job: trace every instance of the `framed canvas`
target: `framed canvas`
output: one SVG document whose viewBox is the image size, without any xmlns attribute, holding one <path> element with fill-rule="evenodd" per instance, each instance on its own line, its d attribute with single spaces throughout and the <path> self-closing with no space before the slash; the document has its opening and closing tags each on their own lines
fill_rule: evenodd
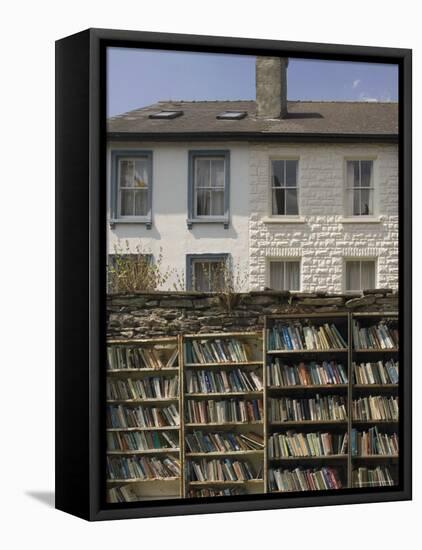
<svg viewBox="0 0 422 550">
<path fill-rule="evenodd" d="M 56 306 L 56 508 L 89 520 L 99 520 L 403 500 L 411 499 L 411 50 L 387 48 L 91 29 L 56 42 Z"/>
</svg>

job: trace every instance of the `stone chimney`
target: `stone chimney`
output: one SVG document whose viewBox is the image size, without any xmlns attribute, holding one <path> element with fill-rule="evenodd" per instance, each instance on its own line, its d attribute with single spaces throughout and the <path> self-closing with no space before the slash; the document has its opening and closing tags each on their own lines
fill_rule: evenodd
<svg viewBox="0 0 422 550">
<path fill-rule="evenodd" d="M 257 118 L 281 118 L 287 114 L 287 74 L 288 58 L 266 57 L 257 56 L 256 61 L 256 94 Z"/>
</svg>

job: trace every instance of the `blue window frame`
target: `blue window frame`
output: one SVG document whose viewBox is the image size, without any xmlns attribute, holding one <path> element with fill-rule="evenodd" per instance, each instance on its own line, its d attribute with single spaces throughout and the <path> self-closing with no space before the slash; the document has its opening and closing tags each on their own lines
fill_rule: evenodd
<svg viewBox="0 0 422 550">
<path fill-rule="evenodd" d="M 147 229 L 151 229 L 152 223 L 152 187 L 153 183 L 152 164 L 152 151 L 130 150 L 113 150 L 111 153 L 111 172 L 110 219 L 111 224 L 120 223 L 136 223 L 145 224 Z"/>
<path fill-rule="evenodd" d="M 215 292 L 223 289 L 224 282 L 225 270 L 229 268 L 228 264 L 229 254 L 225 253 L 217 254 L 188 254 L 186 257 L 186 286 L 187 290 L 194 290 L 200 292 Z"/>
<path fill-rule="evenodd" d="M 194 150 L 189 152 L 188 165 L 188 214 L 187 225 L 190 230 L 195 223 L 214 223 L 223 224 L 224 228 L 228 230 L 229 222 L 229 195 L 230 173 L 230 150 Z"/>
</svg>

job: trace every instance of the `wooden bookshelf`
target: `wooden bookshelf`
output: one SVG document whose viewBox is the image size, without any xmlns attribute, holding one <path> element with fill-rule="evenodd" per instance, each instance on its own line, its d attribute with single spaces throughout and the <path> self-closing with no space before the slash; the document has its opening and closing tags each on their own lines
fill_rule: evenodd
<svg viewBox="0 0 422 550">
<path fill-rule="evenodd" d="M 113 407 L 119 406 L 133 410 L 143 406 L 159 408 L 176 405 L 180 419 L 179 425 L 136 427 L 107 427 L 107 432 L 125 434 L 140 432 L 156 437 L 167 430 L 177 438 L 178 448 L 169 447 L 138 449 L 107 449 L 107 456 L 111 458 L 128 457 L 174 457 L 180 461 L 180 476 L 140 479 L 107 479 L 107 487 L 132 486 L 139 501 L 186 497 L 208 487 L 212 490 L 239 491 L 243 494 L 287 493 L 270 487 L 270 470 L 274 468 L 291 471 L 297 468 L 316 470 L 327 467 L 337 471 L 343 487 L 353 487 L 352 473 L 355 468 L 389 467 L 394 483 L 397 483 L 399 455 L 395 454 L 352 455 L 351 440 L 352 430 L 366 431 L 377 426 L 380 433 L 391 435 L 398 432 L 398 421 L 384 420 L 355 420 L 352 414 L 353 399 L 375 396 L 396 397 L 399 392 L 399 384 L 355 384 L 352 369 L 353 363 L 371 363 L 393 359 L 398 360 L 398 349 L 353 349 L 353 321 L 358 320 L 367 327 L 385 319 L 393 323 L 399 318 L 395 313 L 326 313 L 324 314 L 266 315 L 263 332 L 240 332 L 181 335 L 177 337 L 108 342 L 109 346 L 156 349 L 163 356 L 162 368 L 147 365 L 142 368 L 134 368 L 129 365 L 106 371 L 110 380 L 124 380 L 130 378 L 139 382 L 150 377 L 170 378 L 179 376 L 178 396 L 128 399 L 108 399 L 106 405 Z M 346 347 L 331 347 L 327 349 L 269 349 L 268 330 L 276 323 L 292 322 L 318 327 L 326 323 L 335 325 L 346 343 Z M 273 421 L 270 417 L 269 399 L 314 399 L 317 394 L 322 398 L 334 397 L 343 399 L 347 415 L 345 420 L 303 420 Z M 269 456 L 269 439 L 274 434 L 284 434 L 288 431 L 298 434 L 336 434 L 339 442 L 346 433 L 349 441 L 346 453 L 335 452 L 314 456 Z M 270 383 L 269 366 L 276 361 L 289 366 L 304 363 L 305 367 L 312 363 L 334 362 L 342 365 L 347 376 L 347 382 L 279 385 Z M 262 401 L 261 419 L 252 421 L 194 422 L 188 415 L 188 403 L 206 407 L 205 401 L 225 402 Z M 262 389 L 238 391 L 188 391 L 187 378 L 207 370 L 218 376 L 237 375 L 233 369 L 246 373 L 253 371 L 262 380 Z M 199 481 L 192 476 L 191 462 L 200 463 L 225 459 L 249 463 L 250 470 L 259 478 L 248 480 L 217 480 Z M 191 451 L 185 438 L 199 432 L 208 438 L 219 433 L 221 438 L 253 433 L 263 438 L 264 447 L 238 450 Z M 238 341 L 245 351 L 248 360 L 227 359 L 223 361 L 192 361 L 193 354 L 187 355 L 187 349 L 196 341 L 205 345 L 228 340 Z M 176 364 L 165 366 L 166 360 L 177 349 Z"/>
</svg>

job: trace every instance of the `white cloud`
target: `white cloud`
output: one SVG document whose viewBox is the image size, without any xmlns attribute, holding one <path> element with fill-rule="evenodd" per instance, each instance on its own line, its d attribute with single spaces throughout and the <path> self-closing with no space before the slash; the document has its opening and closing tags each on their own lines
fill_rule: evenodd
<svg viewBox="0 0 422 550">
<path fill-rule="evenodd" d="M 361 82 L 361 80 L 359 79 L 357 79 L 353 81 L 352 88 L 355 89 L 358 87 Z"/>
<path fill-rule="evenodd" d="M 377 98 L 368 96 L 365 92 L 361 92 L 359 96 L 359 98 L 361 101 L 370 102 L 377 102 L 380 100 Z"/>
</svg>

